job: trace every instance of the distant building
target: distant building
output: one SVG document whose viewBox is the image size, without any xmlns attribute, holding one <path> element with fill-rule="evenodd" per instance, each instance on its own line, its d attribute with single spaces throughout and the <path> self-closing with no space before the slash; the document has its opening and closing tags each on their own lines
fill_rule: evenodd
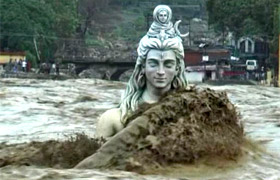
<svg viewBox="0 0 280 180">
<path fill-rule="evenodd" d="M 0 65 L 3 65 L 4 66 L 9 63 L 10 59 L 11 60 L 13 61 L 22 59 L 22 60 L 26 58 L 26 53 L 24 52 L 1 52 L 0 50 Z"/>
<path fill-rule="evenodd" d="M 206 62 L 204 61 L 214 62 L 218 61 L 222 59 L 230 59 L 230 52 L 228 49 L 218 48 L 214 48 L 216 47 L 210 48 L 210 47 L 208 48 L 186 48 L 185 51 L 185 62 L 186 66 L 197 66 L 202 64 Z"/>
<path fill-rule="evenodd" d="M 184 59 L 186 66 L 186 75 L 190 82 L 194 81 L 198 81 L 202 82 L 202 81 L 207 79 L 216 80 L 222 77 L 225 70 L 230 68 L 229 64 L 224 63 L 225 61 L 230 59 L 231 52 L 227 49 L 214 47 L 207 47 L 203 48 L 189 48 L 185 49 L 185 59 Z"/>
<path fill-rule="evenodd" d="M 248 59 L 254 59 L 258 60 L 258 64 L 261 66 L 265 66 L 265 61 L 269 56 L 269 46 L 268 42 L 264 39 L 259 37 L 242 37 L 238 40 L 237 45 L 237 47 L 239 51 L 239 55 L 240 59 L 242 59 L 246 61 Z"/>
</svg>

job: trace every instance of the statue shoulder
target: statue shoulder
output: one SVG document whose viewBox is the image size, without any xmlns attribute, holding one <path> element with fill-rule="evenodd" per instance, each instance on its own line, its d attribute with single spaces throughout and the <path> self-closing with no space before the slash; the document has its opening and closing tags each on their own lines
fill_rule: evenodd
<svg viewBox="0 0 280 180">
<path fill-rule="evenodd" d="M 115 120 L 120 120 L 121 116 L 121 112 L 120 108 L 112 108 L 114 109 L 110 109 L 104 112 L 100 117 L 100 119 L 105 119 L 103 118 L 107 119 L 111 119 L 112 122 L 113 118 Z"/>
<path fill-rule="evenodd" d="M 125 127 L 123 125 L 121 122 L 121 110 L 118 108 L 114 108 L 106 111 L 101 115 L 97 124 L 97 136 L 101 137 L 101 136 L 105 138 L 113 136 L 115 134 Z"/>
</svg>

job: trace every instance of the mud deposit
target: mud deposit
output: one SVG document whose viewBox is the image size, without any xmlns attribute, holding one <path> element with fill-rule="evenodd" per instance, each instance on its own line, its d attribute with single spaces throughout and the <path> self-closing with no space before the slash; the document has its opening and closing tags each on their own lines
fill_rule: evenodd
<svg viewBox="0 0 280 180">
<path fill-rule="evenodd" d="M 140 138 L 137 144 L 138 151 L 133 155 L 134 161 L 144 165 L 158 167 L 159 165 L 164 166 L 174 163 L 192 164 L 206 157 L 217 158 L 221 160 L 236 160 L 241 153 L 241 146 L 244 141 L 243 127 L 240 123 L 238 114 L 234 105 L 229 100 L 225 92 L 218 92 L 208 89 L 203 90 L 191 89 L 172 93 L 163 98 L 159 104 L 147 110 L 143 110 L 145 115 L 149 117 L 148 132 L 147 136 Z"/>
<path fill-rule="evenodd" d="M 90 138 L 84 134 L 77 134 L 70 137 L 65 141 L 59 141 L 51 140 L 43 142 L 33 142 L 26 144 L 8 145 L 2 144 L 0 147 L 0 167 L 2 167 L 10 165 L 39 166 L 57 168 L 72 168 L 83 159 L 96 152 L 96 150 L 106 141 L 102 139 L 98 139 Z"/>
</svg>

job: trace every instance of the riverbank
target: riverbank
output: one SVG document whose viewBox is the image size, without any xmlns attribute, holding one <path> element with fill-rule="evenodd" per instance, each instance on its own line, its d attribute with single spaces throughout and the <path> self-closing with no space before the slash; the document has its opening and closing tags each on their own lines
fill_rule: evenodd
<svg viewBox="0 0 280 180">
<path fill-rule="evenodd" d="M 18 73 L 2 71 L 0 73 L 0 78 L 11 78 L 28 79 L 57 80 L 77 79 L 83 79 L 86 77 L 81 77 L 78 75 L 69 74 L 62 72 L 59 75 L 55 74 L 38 73 L 34 72 L 27 72 L 29 73 L 23 72 L 16 72 Z M 220 80 L 207 80 L 203 82 L 194 82 L 190 81 L 189 84 L 193 85 L 206 84 L 215 86 L 230 85 L 248 85 L 259 86 L 274 87 L 278 87 L 271 84 L 267 84 L 265 81 L 245 80 L 236 80 L 222 79 Z M 123 82 L 127 82 L 128 80 L 126 81 L 121 81 Z M 91 78 L 85 78 L 88 79 L 93 79 Z"/>
<path fill-rule="evenodd" d="M 77 77 L 78 76 L 74 76 L 62 73 L 58 75 L 54 74 L 37 73 L 33 72 L 27 72 L 29 73 L 23 72 L 19 72 L 15 73 L 11 72 L 4 72 L 0 74 L 0 78 L 12 78 L 29 79 L 35 79 L 58 80 L 76 79 Z"/>
<path fill-rule="evenodd" d="M 247 80 L 229 80 L 223 79 L 221 80 L 207 80 L 203 82 L 190 82 L 190 84 L 205 84 L 217 86 L 228 85 L 248 85 L 257 86 L 274 87 L 278 87 L 272 84 L 269 84 L 264 81 Z"/>
<path fill-rule="evenodd" d="M 204 83 L 211 85 L 227 85 L 231 84 L 244 85 L 256 85 L 258 84 L 254 81 L 250 80 L 229 80 L 224 79 L 220 80 L 206 80 Z"/>
</svg>

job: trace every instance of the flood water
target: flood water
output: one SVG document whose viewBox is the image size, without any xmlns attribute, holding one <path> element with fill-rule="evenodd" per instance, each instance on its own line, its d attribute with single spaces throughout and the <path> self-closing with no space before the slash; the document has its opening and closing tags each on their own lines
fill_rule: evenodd
<svg viewBox="0 0 280 180">
<path fill-rule="evenodd" d="M 25 79 L 0 79 L 0 143 L 12 144 L 21 143 L 26 143 L 32 141 L 44 141 L 52 139 L 65 139 L 68 135 L 83 132 L 89 136 L 94 137 L 97 119 L 100 114 L 106 110 L 111 108 L 117 106 L 125 87 L 125 83 L 98 80 L 92 79 L 79 79 L 62 81 Z M 116 171 L 64 169 L 45 168 L 33 166 L 7 166 L 0 169 L 0 180 L 13 180 L 26 179 L 30 180 L 45 179 L 90 179 L 111 180 L 115 179 L 130 180 L 146 179 L 153 180 L 171 179 L 218 180 L 230 179 L 233 180 L 280 180 L 280 88 L 243 85 L 229 85 L 221 86 L 199 85 L 204 88 L 208 87 L 215 90 L 226 91 L 230 99 L 237 108 L 240 113 L 242 122 L 244 123 L 246 136 L 258 144 L 261 150 L 250 149 L 246 158 L 239 162 L 234 163 L 227 167 L 212 167 L 209 165 L 197 165 L 182 167 L 175 167 L 171 168 L 169 173 L 164 173 L 160 175 L 140 175 L 135 173 L 120 171 Z"/>
</svg>

